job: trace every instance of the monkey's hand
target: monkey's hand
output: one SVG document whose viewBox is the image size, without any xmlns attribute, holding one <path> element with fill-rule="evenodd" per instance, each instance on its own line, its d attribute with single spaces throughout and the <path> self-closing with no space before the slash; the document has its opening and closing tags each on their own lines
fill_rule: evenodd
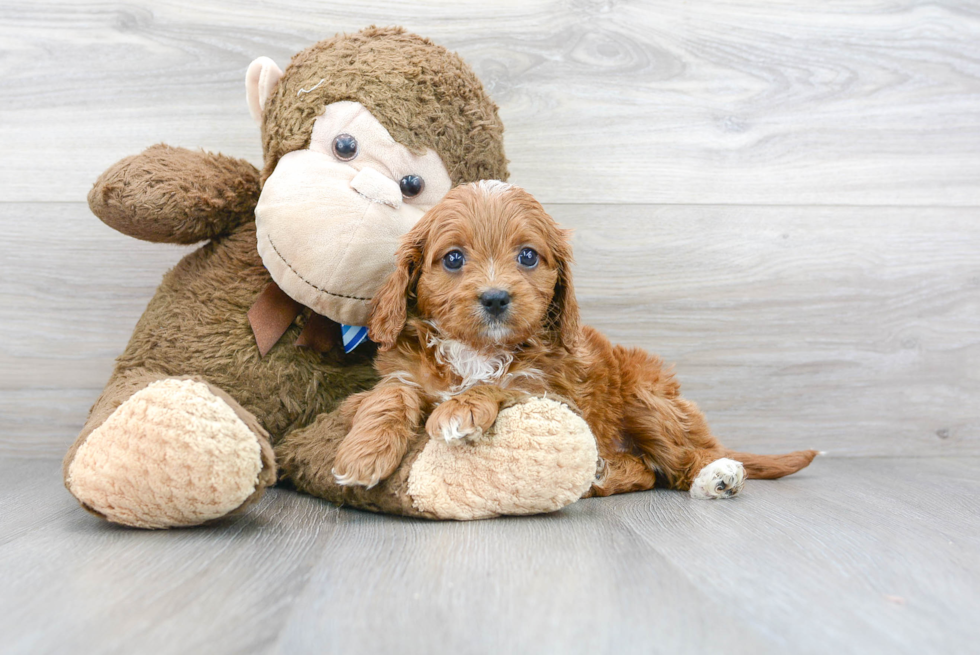
<svg viewBox="0 0 980 655">
<path fill-rule="evenodd" d="M 145 241 L 190 244 L 219 236 L 252 219 L 260 191 L 258 171 L 248 162 L 206 152 L 171 147 L 161 144 L 150 147 L 140 154 L 123 159 L 104 172 L 95 183 L 88 196 L 89 207 L 104 223 L 125 234 Z"/>
</svg>

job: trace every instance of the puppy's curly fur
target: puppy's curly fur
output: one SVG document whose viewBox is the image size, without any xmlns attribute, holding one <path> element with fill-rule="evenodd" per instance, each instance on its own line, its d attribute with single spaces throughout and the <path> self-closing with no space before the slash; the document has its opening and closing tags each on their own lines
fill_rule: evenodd
<svg viewBox="0 0 980 655">
<path fill-rule="evenodd" d="M 707 498 L 732 496 L 739 492 L 744 478 L 778 478 L 807 466 L 818 452 L 810 450 L 772 457 L 727 451 L 712 435 L 700 410 L 679 395 L 679 384 L 659 359 L 639 349 L 614 346 L 596 330 L 581 326 L 570 273 L 571 253 L 568 231 L 562 230 L 530 194 L 507 183 L 484 181 L 455 188 L 406 235 L 397 254 L 397 268 L 373 302 L 370 336 L 382 349 L 375 363 L 383 379 L 373 390 L 350 397 L 343 407 L 352 427 L 336 457 L 334 473 L 340 483 L 371 486 L 393 473 L 423 423 L 430 437 L 449 440 L 475 438 L 491 427 L 500 409 L 532 395 L 558 396 L 580 411 L 596 438 L 603 465 L 589 495 L 605 495 L 652 488 L 658 483 Z"/>
</svg>

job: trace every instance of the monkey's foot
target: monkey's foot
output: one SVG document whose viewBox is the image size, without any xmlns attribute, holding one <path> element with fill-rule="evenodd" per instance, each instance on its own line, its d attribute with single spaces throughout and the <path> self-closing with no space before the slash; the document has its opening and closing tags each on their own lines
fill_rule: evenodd
<svg viewBox="0 0 980 655">
<path fill-rule="evenodd" d="M 555 511 L 579 499 L 590 487 L 595 478 L 598 456 L 595 439 L 584 420 L 558 401 L 541 398 L 533 398 L 500 411 L 493 426 L 484 434 L 467 442 L 430 439 L 412 465 L 408 481 L 408 492 L 416 509 L 434 518 L 463 520 L 487 518 L 500 515 L 532 514 Z"/>
<path fill-rule="evenodd" d="M 196 525 L 221 517 L 258 499 L 265 487 L 275 482 L 274 459 L 264 431 L 247 412 L 200 380 L 171 378 L 154 382 L 125 400 L 80 446 L 68 469 L 67 487 L 86 508 L 114 522 L 140 528 L 164 528 Z"/>
</svg>

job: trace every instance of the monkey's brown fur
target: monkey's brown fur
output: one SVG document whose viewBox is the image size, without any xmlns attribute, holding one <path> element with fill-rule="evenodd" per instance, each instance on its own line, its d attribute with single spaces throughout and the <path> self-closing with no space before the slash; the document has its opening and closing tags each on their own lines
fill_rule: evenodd
<svg viewBox="0 0 980 655">
<path fill-rule="evenodd" d="M 487 96 L 475 75 L 459 56 L 434 45 L 431 41 L 400 29 L 371 27 L 355 34 L 328 39 L 296 55 L 291 62 L 289 73 L 280 83 L 266 106 L 263 119 L 264 179 L 270 176 L 282 154 L 307 147 L 310 137 L 310 124 L 326 104 L 347 100 L 360 102 L 377 118 L 395 140 L 417 153 L 429 146 L 440 155 L 454 183 L 484 179 L 508 179 L 507 163 L 503 149 L 503 126 L 497 115 L 497 107 Z"/>
<path fill-rule="evenodd" d="M 281 473 L 302 490 L 339 502 L 346 501 L 368 509 L 418 514 L 406 499 L 404 474 L 369 492 L 339 488 L 329 474 L 336 445 L 343 434 L 331 412 L 347 395 L 369 388 L 377 378 L 371 364 L 376 350 L 368 343 L 346 356 L 339 346 L 324 355 L 293 345 L 306 319 L 303 314 L 264 358 L 260 357 L 246 312 L 271 280 L 256 250 L 254 211 L 261 185 L 285 153 L 307 146 L 314 120 L 328 102 L 354 99 L 369 108 L 398 142 L 412 149 L 433 148 L 442 158 L 455 184 L 485 177 L 507 178 L 498 110 L 471 71 L 455 54 L 398 28 L 372 28 L 322 41 L 296 56 L 266 106 L 263 139 L 265 165 L 262 174 L 244 160 L 159 145 L 120 162 L 101 175 L 88 197 L 91 209 L 105 223 L 123 233 L 143 240 L 186 244 L 210 240 L 167 273 L 141 319 L 80 436 L 65 457 L 65 475 L 84 440 L 123 402 L 153 381 L 169 377 L 195 376 L 220 391 L 235 411 L 263 428 L 255 431 L 266 453 L 268 437 L 279 446 L 277 456 Z M 275 468 L 271 457 L 264 457 L 263 486 Z"/>
</svg>

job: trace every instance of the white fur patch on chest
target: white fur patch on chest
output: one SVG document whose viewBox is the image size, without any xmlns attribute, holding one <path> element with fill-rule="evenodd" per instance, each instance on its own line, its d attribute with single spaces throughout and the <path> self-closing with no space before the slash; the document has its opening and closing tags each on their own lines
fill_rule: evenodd
<svg viewBox="0 0 980 655">
<path fill-rule="evenodd" d="M 441 365 L 447 366 L 461 380 L 448 390 L 447 396 L 455 395 L 480 384 L 499 383 L 507 373 L 514 358 L 511 353 L 503 351 L 491 354 L 484 353 L 458 341 L 429 336 L 428 346 L 433 348 L 436 361 Z"/>
</svg>

